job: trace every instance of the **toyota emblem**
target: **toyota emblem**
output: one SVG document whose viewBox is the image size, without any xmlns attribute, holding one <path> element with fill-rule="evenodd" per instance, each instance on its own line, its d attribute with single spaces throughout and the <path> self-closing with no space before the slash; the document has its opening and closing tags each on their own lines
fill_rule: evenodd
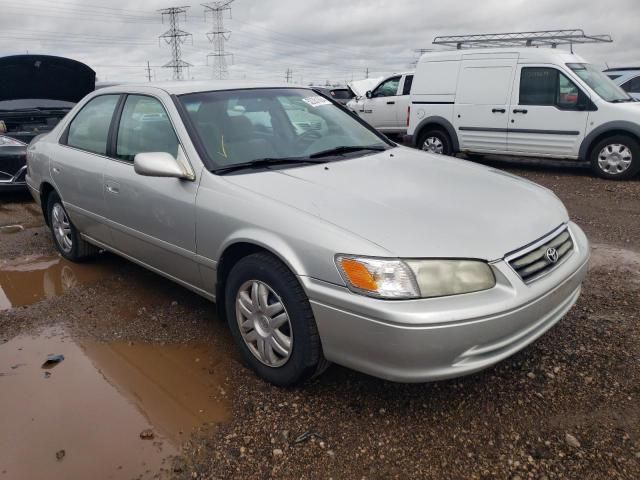
<svg viewBox="0 0 640 480">
<path fill-rule="evenodd" d="M 557 250 L 554 248 L 548 248 L 545 255 L 547 259 L 550 263 L 554 264 L 558 262 L 559 256 Z"/>
</svg>

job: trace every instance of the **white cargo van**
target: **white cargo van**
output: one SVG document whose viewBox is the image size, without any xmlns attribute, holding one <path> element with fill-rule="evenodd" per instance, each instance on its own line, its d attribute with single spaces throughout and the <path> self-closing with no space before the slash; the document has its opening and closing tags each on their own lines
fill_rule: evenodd
<svg viewBox="0 0 640 480">
<path fill-rule="evenodd" d="M 408 119 L 407 114 L 409 103 L 409 95 L 411 90 L 413 78 L 413 72 L 392 75 L 381 80 L 369 90 L 361 94 L 357 91 L 355 83 L 349 85 L 356 95 L 346 106 L 379 131 L 389 134 L 405 134 L 407 130 Z"/>
<path fill-rule="evenodd" d="M 471 49 L 424 54 L 419 61 L 412 86 L 408 133 L 405 141 L 415 147 L 443 154 L 468 153 L 542 157 L 588 161 L 599 176 L 612 179 L 627 179 L 640 171 L 640 104 L 612 82 L 605 74 L 578 56 L 550 48 Z"/>
</svg>

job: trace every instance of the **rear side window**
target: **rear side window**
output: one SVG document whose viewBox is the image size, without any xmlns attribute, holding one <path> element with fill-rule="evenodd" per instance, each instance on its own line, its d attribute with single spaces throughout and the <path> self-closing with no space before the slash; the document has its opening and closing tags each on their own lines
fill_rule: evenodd
<svg viewBox="0 0 640 480">
<path fill-rule="evenodd" d="M 632 93 L 640 93 L 640 76 L 638 76 L 626 82 L 622 85 L 623 90 L 625 90 L 625 92 Z"/>
<path fill-rule="evenodd" d="M 336 90 L 333 90 L 330 95 L 337 99 L 348 99 L 352 98 L 352 96 L 348 90 L 340 89 Z"/>
<path fill-rule="evenodd" d="M 116 150 L 116 157 L 126 161 L 133 161 L 136 154 L 151 152 L 165 152 L 177 157 L 178 145 L 178 140 L 168 116 L 161 103 L 156 98 L 140 95 L 129 95 L 126 100 L 119 125 Z"/>
<path fill-rule="evenodd" d="M 70 146 L 98 154 L 106 155 L 107 149 L 109 130 L 113 115 L 120 96 L 118 95 L 102 95 L 95 98 L 88 102 L 70 123 L 66 144 Z"/>
<path fill-rule="evenodd" d="M 520 82 L 519 105 L 542 106 L 556 106 L 560 108 L 569 109 L 574 108 L 578 105 L 581 93 L 577 86 L 563 74 L 556 69 L 543 67 L 528 67 L 522 69 Z"/>
<path fill-rule="evenodd" d="M 408 95 L 410 94 L 414 76 L 412 75 L 407 75 L 405 79 L 405 82 L 403 88 L 403 95 Z"/>
</svg>

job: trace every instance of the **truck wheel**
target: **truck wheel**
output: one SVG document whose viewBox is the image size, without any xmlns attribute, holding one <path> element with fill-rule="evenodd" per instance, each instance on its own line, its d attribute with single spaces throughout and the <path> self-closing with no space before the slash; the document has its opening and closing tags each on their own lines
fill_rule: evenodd
<svg viewBox="0 0 640 480">
<path fill-rule="evenodd" d="M 66 211 L 58 194 L 53 192 L 47 197 L 47 209 L 50 227 L 56 248 L 63 257 L 73 262 L 81 262 L 95 255 L 98 251 L 98 249 L 81 238 L 79 232 L 72 223 Z"/>
<path fill-rule="evenodd" d="M 630 179 L 640 171 L 640 146 L 637 140 L 631 137 L 624 135 L 613 135 L 602 140 L 593 147 L 590 160 L 592 171 L 597 175 L 605 179 L 620 180 Z"/>
<path fill-rule="evenodd" d="M 232 268 L 226 283 L 225 294 L 226 316 L 234 341 L 242 356 L 244 363 L 251 367 L 261 378 L 275 385 L 284 387 L 293 386 L 321 373 L 328 365 L 323 355 L 319 336 L 313 313 L 307 297 L 298 280 L 281 261 L 266 253 L 257 253 L 243 258 Z"/>
<path fill-rule="evenodd" d="M 451 155 L 452 153 L 451 141 L 447 133 L 439 129 L 430 129 L 419 136 L 418 147 L 422 150 L 430 153 L 446 155 Z"/>
</svg>

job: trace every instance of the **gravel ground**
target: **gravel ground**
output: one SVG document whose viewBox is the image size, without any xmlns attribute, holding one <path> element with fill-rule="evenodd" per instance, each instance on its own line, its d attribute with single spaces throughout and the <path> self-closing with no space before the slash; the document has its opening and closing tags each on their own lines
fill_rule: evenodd
<svg viewBox="0 0 640 480">
<path fill-rule="evenodd" d="M 229 393 L 232 405 L 232 420 L 216 429 L 204 428 L 185 444 L 182 456 L 175 459 L 169 476 L 177 479 L 222 478 L 386 478 L 567 479 L 640 478 L 640 181 L 617 183 L 592 178 L 584 169 L 530 163 L 526 166 L 483 160 L 551 188 L 564 201 L 573 219 L 583 226 L 595 246 L 592 267 L 580 300 L 557 327 L 520 353 L 482 373 L 455 380 L 418 385 L 388 383 L 334 365 L 320 378 L 299 389 L 281 390 L 261 382 L 239 364 L 224 324 L 215 318 L 212 305 L 193 294 L 131 264 L 104 254 L 95 267 L 101 272 L 96 281 L 69 290 L 62 296 L 0 313 L 0 344 L 19 334 L 62 323 L 72 334 L 104 341 L 119 340 L 182 343 L 206 340 L 229 354 Z M 46 229 L 34 222 L 33 207 L 24 197 L 0 197 L 0 226 L 33 222 L 23 232 L 0 234 L 0 261 L 54 253 Z"/>
</svg>

